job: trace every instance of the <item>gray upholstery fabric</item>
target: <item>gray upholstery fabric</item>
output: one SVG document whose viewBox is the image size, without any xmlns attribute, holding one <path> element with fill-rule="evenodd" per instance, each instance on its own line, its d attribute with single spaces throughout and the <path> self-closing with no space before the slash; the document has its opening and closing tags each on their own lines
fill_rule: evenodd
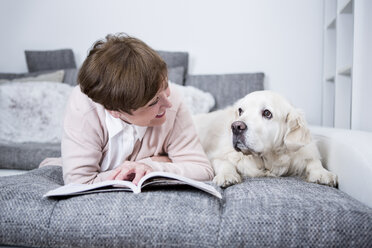
<svg viewBox="0 0 372 248">
<path fill-rule="evenodd" d="M 60 144 L 40 143 L 4 143 L 0 142 L 0 168 L 5 169 L 12 169 L 29 170 L 34 169 L 38 167 L 41 161 L 48 157 L 61 157 Z"/>
<path fill-rule="evenodd" d="M 176 67 L 168 68 L 168 79 L 172 82 L 181 85 L 183 85 L 184 79 L 184 67 L 183 67 L 179 66 L 181 67 Z"/>
<path fill-rule="evenodd" d="M 76 69 L 64 69 L 65 73 L 63 81 L 64 83 L 74 86 L 78 84 L 77 81 L 78 74 L 79 70 L 75 68 Z"/>
<path fill-rule="evenodd" d="M 180 67 L 180 66 L 184 68 L 184 76 L 185 78 L 188 72 L 188 66 L 189 54 L 186 52 L 177 52 L 161 51 L 157 51 L 158 53 L 163 59 L 166 62 L 168 69 L 171 68 L 176 67 Z"/>
<path fill-rule="evenodd" d="M 25 50 L 26 61 L 29 72 L 53 70 L 65 69 L 76 68 L 76 65 L 74 55 L 72 49 L 61 49 L 57 50 L 35 51 Z"/>
<path fill-rule="evenodd" d="M 350 247 L 368 247 L 372 242 L 372 209 L 366 206 L 337 189 L 326 186 L 305 182 L 298 178 L 286 177 L 288 178 L 263 178 L 247 179 L 245 183 L 236 185 L 225 190 L 224 195 L 226 202 L 222 216 L 219 244 L 223 247 Z"/>
<path fill-rule="evenodd" d="M 48 166 L 22 175 L 2 178 L 0 182 L 0 238 L 0 244 L 9 245 L 18 245 L 42 247 L 125 247 L 152 246 L 165 247 L 184 243 L 184 247 L 210 247 L 214 245 L 219 226 L 220 203 L 217 198 L 201 191 L 187 187 L 180 187 L 148 191 L 137 195 L 127 192 L 119 192 L 92 194 L 58 200 L 40 198 L 44 193 L 62 184 L 62 172 L 60 167 L 54 166 Z"/>
<path fill-rule="evenodd" d="M 216 101 L 216 104 L 213 110 L 220 109 L 233 104 L 239 99 L 243 97 L 247 94 L 251 92 L 264 89 L 264 73 L 244 73 L 240 74 L 233 74 L 211 75 L 188 75 L 186 79 L 185 86 L 193 86 L 205 91 L 212 93 Z"/>
<path fill-rule="evenodd" d="M 28 73 L 30 72 L 24 73 L 0 73 L 0 79 L 4 79 L 11 80 L 19 78 L 31 77 L 35 77 L 40 75 L 43 74 L 53 72 L 51 71 L 38 71 L 40 72 L 36 72 Z"/>
<path fill-rule="evenodd" d="M 372 242 L 372 210 L 338 190 L 333 188 L 305 182 L 297 178 L 268 178 L 246 179 L 243 183 L 229 187 L 222 192 L 224 199 L 220 200 L 206 193 L 189 187 L 161 188 L 146 191 L 137 195 L 127 192 L 114 192 L 93 194 L 59 199 L 42 198 L 43 193 L 62 185 L 62 169 L 57 166 L 48 166 L 20 175 L 0 178 L 0 245 L 9 245 L 43 247 L 183 247 L 359 247 L 368 247 Z"/>
<path fill-rule="evenodd" d="M 54 72 L 56 71 L 54 70 L 50 71 L 42 71 L 27 73 L 0 73 L 0 80 L 2 79 L 13 80 L 18 78 L 35 77 L 44 74 Z M 68 84 L 71 85 L 76 85 L 77 83 L 78 69 L 74 68 L 76 69 L 64 69 L 64 75 L 63 82 Z"/>
</svg>

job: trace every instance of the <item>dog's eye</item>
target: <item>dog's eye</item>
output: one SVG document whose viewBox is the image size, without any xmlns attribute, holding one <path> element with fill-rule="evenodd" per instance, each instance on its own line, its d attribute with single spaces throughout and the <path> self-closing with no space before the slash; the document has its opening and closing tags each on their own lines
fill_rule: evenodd
<svg viewBox="0 0 372 248">
<path fill-rule="evenodd" d="M 262 113 L 262 116 L 267 119 L 271 119 L 273 116 L 271 112 L 269 110 L 265 109 Z"/>
<path fill-rule="evenodd" d="M 240 117 L 242 115 L 244 111 L 240 108 L 238 109 L 239 115 Z"/>
</svg>

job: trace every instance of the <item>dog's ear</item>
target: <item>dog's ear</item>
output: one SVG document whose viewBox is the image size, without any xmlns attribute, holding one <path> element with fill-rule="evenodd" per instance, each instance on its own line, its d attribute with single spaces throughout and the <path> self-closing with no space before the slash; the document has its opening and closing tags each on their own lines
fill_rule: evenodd
<svg viewBox="0 0 372 248">
<path fill-rule="evenodd" d="M 311 136 L 304 117 L 302 111 L 298 110 L 299 109 L 295 109 L 288 113 L 288 114 L 286 118 L 287 129 L 286 133 L 284 137 L 284 143 L 289 151 L 296 151 L 303 147 L 311 142 Z"/>
</svg>

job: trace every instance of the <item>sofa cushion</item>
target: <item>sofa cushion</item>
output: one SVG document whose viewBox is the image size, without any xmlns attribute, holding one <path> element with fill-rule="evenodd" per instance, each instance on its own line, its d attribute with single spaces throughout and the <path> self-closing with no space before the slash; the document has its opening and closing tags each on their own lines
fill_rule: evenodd
<svg viewBox="0 0 372 248">
<path fill-rule="evenodd" d="M 213 110 L 220 109 L 233 104 L 239 99 L 243 97 L 247 94 L 251 92 L 264 89 L 264 73 L 244 73 L 240 74 L 232 74 L 210 75 L 188 75 L 186 79 L 185 86 L 193 86 L 205 91 L 212 93 L 216 101 L 215 106 Z"/>
<path fill-rule="evenodd" d="M 344 246 L 365 247 L 372 243 L 372 210 L 337 189 L 305 182 L 297 178 L 265 178 L 247 179 L 243 182 L 221 191 L 225 199 L 221 200 L 208 194 L 190 187 L 180 186 L 147 190 L 137 195 L 130 192 L 109 192 L 62 198 L 41 198 L 44 193 L 63 184 L 61 166 L 47 166 L 29 172 L 25 174 L 0 178 L 0 245 L 47 247 L 142 247 L 150 246 L 169 247 L 177 246 L 188 247 L 336 247 Z"/>
<path fill-rule="evenodd" d="M 169 70 L 169 68 L 178 67 L 183 67 L 184 69 L 184 76 L 185 78 L 188 72 L 188 64 L 189 56 L 187 52 L 179 52 L 161 51 L 157 51 L 158 53 L 163 59 L 166 63 Z"/>
<path fill-rule="evenodd" d="M 74 55 L 72 49 L 60 49 L 58 50 L 46 50 L 42 51 L 28 50 L 25 51 L 26 61 L 29 72 L 45 71 L 50 70 L 68 69 L 72 68 L 76 68 L 76 65 Z"/>
<path fill-rule="evenodd" d="M 245 182 L 228 188 L 224 191 L 225 204 L 221 219 L 220 242 L 221 247 L 240 247 L 249 244 L 256 247 L 367 247 L 372 241 L 372 209 L 364 205 L 341 191 L 331 187 L 305 182 L 299 178 L 289 177 L 281 178 L 257 178 L 245 180 Z"/>
<path fill-rule="evenodd" d="M 0 119 L 0 141 L 19 143 L 26 142 L 51 142 L 53 143 L 60 142 L 62 134 L 63 115 L 68 98 L 71 92 L 74 87 L 66 84 L 51 82 L 34 82 L 22 83 L 15 82 L 10 84 L 0 84 L 0 113 L 3 118 Z"/>
<path fill-rule="evenodd" d="M 16 143 L 0 142 L 0 169 L 11 169 L 26 170 L 30 170 L 34 169 L 38 167 L 41 161 L 48 157 L 61 157 L 61 148 L 60 143 L 40 143 L 34 142 L 20 143 Z"/>
<path fill-rule="evenodd" d="M 65 69 L 64 71 L 65 73 L 63 81 L 65 83 L 74 86 L 78 84 L 77 80 L 78 76 L 78 74 L 79 70 L 75 68 L 71 69 Z"/>
<path fill-rule="evenodd" d="M 169 80 L 174 83 L 181 85 L 183 85 L 184 81 L 184 67 L 180 66 L 178 67 L 176 67 L 168 68 L 168 80 Z"/>
<path fill-rule="evenodd" d="M 184 186 L 173 188 L 146 191 L 140 194 L 134 194 L 130 192 L 116 192 L 92 194 L 62 199 L 42 198 L 42 194 L 63 184 L 61 167 L 53 166 L 47 166 L 18 176 L 2 177 L 0 184 L 0 227 L 0 245 L 8 245 L 46 247 L 127 247 L 150 246 L 168 247 L 177 244 L 184 244 L 191 247 L 212 247 L 215 241 L 219 226 L 219 220 L 220 206 L 218 198 L 198 190 Z"/>
<path fill-rule="evenodd" d="M 48 72 L 50 71 L 46 72 L 42 71 L 44 72 L 38 72 L 28 73 L 30 72 L 22 73 L 8 73 L 4 72 L 0 73 L 0 79 L 5 80 L 12 80 L 17 78 L 28 77 L 35 77 L 41 74 L 46 73 L 50 73 Z"/>
<path fill-rule="evenodd" d="M 76 69 L 69 69 L 53 71 L 41 71 L 29 73 L 0 73 L 0 82 L 4 80 L 8 80 L 16 81 L 19 79 L 24 80 L 24 78 L 31 78 L 31 81 L 42 81 L 38 76 L 44 76 L 52 74 L 57 76 L 53 78 L 45 81 L 49 81 L 62 82 L 71 85 L 75 86 L 77 83 L 78 69 L 74 68 Z M 61 72 L 63 72 L 62 77 L 60 80 L 61 76 Z"/>
<path fill-rule="evenodd" d="M 21 82 L 27 82 L 42 81 L 59 82 L 63 82 L 63 81 L 65 74 L 64 70 L 60 70 L 50 72 L 52 71 L 44 72 L 46 71 L 34 73 L 0 73 L 0 83 Z"/>
<path fill-rule="evenodd" d="M 192 86 L 185 86 L 176 84 L 172 84 L 172 89 L 178 90 L 177 91 L 182 98 L 183 101 L 192 115 L 204 113 L 208 113 L 214 106 L 215 102 L 214 98 L 211 93 L 207 92 L 205 92 L 199 89 Z"/>
</svg>

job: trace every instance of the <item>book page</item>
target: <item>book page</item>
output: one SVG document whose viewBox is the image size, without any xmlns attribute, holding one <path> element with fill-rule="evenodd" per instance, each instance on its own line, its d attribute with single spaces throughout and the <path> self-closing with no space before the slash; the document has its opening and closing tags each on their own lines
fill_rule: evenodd
<svg viewBox="0 0 372 248">
<path fill-rule="evenodd" d="M 112 180 L 107 180 L 109 181 L 104 181 L 92 184 L 76 184 L 74 183 L 65 185 L 50 191 L 46 193 L 43 197 L 58 196 L 62 196 L 75 195 L 82 194 L 94 191 L 98 192 L 101 191 L 106 191 L 108 190 L 103 188 L 111 187 L 111 191 L 114 191 L 114 188 L 123 188 L 122 191 L 125 187 L 128 191 L 132 191 L 135 193 L 139 193 L 140 191 L 138 187 L 131 182 L 130 181 Z"/>
<path fill-rule="evenodd" d="M 213 195 L 221 199 L 222 199 L 222 197 L 220 193 L 212 186 L 207 184 L 200 181 L 197 181 L 186 177 L 171 173 L 165 172 L 151 172 L 143 177 L 139 182 L 138 185 L 139 189 L 151 184 L 156 185 L 162 184 L 160 185 L 171 185 L 180 184 L 180 183 L 175 181 L 179 181 L 183 183 L 194 187 L 204 191 Z"/>
<path fill-rule="evenodd" d="M 141 192 L 141 188 L 151 184 L 156 185 L 163 185 L 161 186 L 174 185 L 185 184 L 194 187 L 211 194 L 221 199 L 223 198 L 220 193 L 212 186 L 205 183 L 187 178 L 176 174 L 165 172 L 152 172 L 143 177 L 139 182 L 137 186 L 130 181 L 112 180 L 104 181 L 92 184 L 70 184 L 59 187 L 46 193 L 43 197 L 69 196 L 86 194 L 91 193 L 113 191 L 131 191 L 136 194 Z"/>
</svg>

